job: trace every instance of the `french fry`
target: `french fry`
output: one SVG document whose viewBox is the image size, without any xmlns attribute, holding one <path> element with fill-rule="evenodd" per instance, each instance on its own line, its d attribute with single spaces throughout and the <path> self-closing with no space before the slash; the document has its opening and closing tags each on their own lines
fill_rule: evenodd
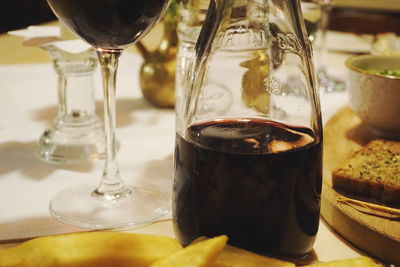
<svg viewBox="0 0 400 267">
<path fill-rule="evenodd" d="M 212 266 L 215 260 L 224 248 L 228 238 L 224 235 L 220 236 L 198 242 L 191 244 L 183 249 L 172 254 L 152 264 L 151 267 L 205 267 Z"/>
<path fill-rule="evenodd" d="M 265 256 L 254 253 L 250 251 L 233 246 L 228 244 L 219 255 L 215 261 L 215 262 L 210 265 L 210 267 L 257 267 L 261 266 L 276 267 L 295 267 L 295 264 L 288 262 Z M 206 237 L 200 237 L 191 242 L 194 244 L 209 239 Z"/>
<path fill-rule="evenodd" d="M 20 266 L 27 267 L 76 267 L 80 266 L 91 267 L 104 267 L 108 266 L 119 267 L 127 266 L 140 267 L 144 266 L 159 267 L 254 267 L 259 266 L 282 267 L 295 267 L 295 264 L 260 255 L 226 244 L 228 238 L 224 235 L 209 239 L 203 238 L 196 240 L 190 245 L 183 249 L 177 240 L 168 237 L 142 234 L 133 234 L 117 232 L 89 232 L 42 237 L 27 241 L 17 246 L 0 250 L 0 267 L 16 267 Z M 366 256 L 353 259 L 339 260 L 308 265 L 303 267 L 382 267 Z"/>
<path fill-rule="evenodd" d="M 337 260 L 328 262 L 320 263 L 313 264 L 304 266 L 305 267 L 380 267 L 382 266 L 376 263 L 371 259 L 367 257 L 358 257 L 358 258 L 342 260 Z"/>
<path fill-rule="evenodd" d="M 218 257 L 212 267 L 257 267 L 261 266 L 276 267 L 294 267 L 296 266 L 292 263 L 276 259 L 264 256 L 242 249 L 229 245 L 227 245 L 222 252 Z"/>
<path fill-rule="evenodd" d="M 70 267 L 81 266 L 94 267 L 111 266 L 115 267 L 124 266 L 136 266 L 134 267 L 148 266 L 152 263 L 183 248 L 175 239 L 169 237 L 115 232 L 88 232 L 42 237 L 33 239 L 25 242 L 17 246 L 0 250 L 0 267 L 17 267 L 15 266 L 34 267 L 38 266 L 43 267 L 67 266 Z"/>
</svg>

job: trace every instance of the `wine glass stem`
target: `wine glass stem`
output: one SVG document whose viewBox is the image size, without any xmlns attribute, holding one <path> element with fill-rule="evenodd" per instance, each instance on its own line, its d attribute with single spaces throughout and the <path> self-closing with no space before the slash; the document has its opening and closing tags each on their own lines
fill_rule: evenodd
<svg viewBox="0 0 400 267">
<path fill-rule="evenodd" d="M 321 14 L 321 18 L 319 23 L 319 27 L 321 32 L 319 43 L 318 45 L 320 66 L 318 66 L 318 71 L 325 71 L 325 64 L 327 49 L 326 44 L 326 40 L 327 32 L 329 21 L 329 15 L 331 6 L 330 5 L 330 0 L 320 0 Z"/>
<path fill-rule="evenodd" d="M 97 52 L 102 72 L 104 96 L 104 122 L 106 141 L 106 155 L 103 176 L 99 185 L 93 192 L 94 195 L 99 196 L 103 196 L 107 198 L 118 198 L 131 192 L 125 185 L 120 175 L 117 159 L 117 154 L 115 133 L 116 123 L 116 101 L 115 97 L 116 89 L 116 76 L 119 58 L 122 52 L 119 48 L 118 50 L 97 49 Z"/>
</svg>

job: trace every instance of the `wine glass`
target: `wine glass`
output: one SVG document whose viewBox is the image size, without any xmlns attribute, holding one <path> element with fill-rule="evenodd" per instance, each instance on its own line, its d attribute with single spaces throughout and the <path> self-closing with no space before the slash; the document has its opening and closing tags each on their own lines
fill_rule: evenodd
<svg viewBox="0 0 400 267">
<path fill-rule="evenodd" d="M 142 38 L 160 18 L 168 5 L 169 0 L 150 0 L 142 1 L 120 0 L 48 0 L 49 5 L 60 20 L 72 31 L 95 48 L 101 68 L 104 92 L 104 124 L 106 139 L 106 147 L 104 171 L 100 182 L 97 187 L 91 184 L 77 185 L 69 187 L 61 191 L 51 200 L 49 210 L 54 217 L 60 220 L 77 226 L 94 229 L 119 228 L 135 227 L 155 221 L 170 211 L 170 197 L 165 191 L 157 187 L 136 185 L 126 186 L 120 174 L 117 159 L 115 131 L 116 117 L 116 103 L 115 99 L 116 85 L 116 76 L 119 58 L 124 48 Z"/>
<path fill-rule="evenodd" d="M 329 18 L 329 14 L 332 7 L 332 0 L 301 0 L 301 6 L 306 26 L 309 39 L 313 45 L 317 60 L 316 65 L 317 72 L 318 88 L 321 93 L 325 93 L 342 91 L 345 89 L 345 85 L 344 81 L 339 80 L 331 76 L 326 69 L 326 57 L 327 53 L 326 36 Z"/>
</svg>

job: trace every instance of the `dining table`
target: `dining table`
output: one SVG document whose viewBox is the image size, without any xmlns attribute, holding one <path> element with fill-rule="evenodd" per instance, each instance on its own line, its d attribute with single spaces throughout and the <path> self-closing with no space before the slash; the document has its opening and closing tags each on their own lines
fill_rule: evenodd
<svg viewBox="0 0 400 267">
<path fill-rule="evenodd" d="M 16 245 L 26 240 L 42 236 L 88 231 L 59 221 L 52 217 L 48 210 L 50 199 L 60 190 L 75 183 L 98 182 L 102 173 L 103 159 L 74 164 L 50 163 L 42 161 L 35 155 L 34 148 L 41 134 L 54 120 L 58 114 L 57 97 L 57 76 L 48 53 L 39 47 L 24 45 L 24 38 L 5 33 L 0 35 L 0 249 Z M 159 186 L 172 194 L 173 174 L 173 160 L 175 136 L 175 110 L 155 107 L 144 99 L 141 92 L 139 80 L 139 71 L 143 61 L 135 46 L 131 46 L 122 55 L 119 67 L 117 91 L 117 124 L 116 134 L 120 144 L 118 156 L 120 170 L 125 183 L 145 182 Z M 344 62 L 351 55 L 361 53 L 369 53 L 372 37 L 329 31 L 327 36 L 328 54 L 325 61 L 328 71 L 336 77 L 346 81 L 346 70 Z M 358 257 L 364 255 L 373 257 L 353 244 L 336 231 L 322 216 L 313 251 L 315 259 L 321 262 Z M 323 123 L 327 122 L 331 116 L 348 103 L 348 97 L 346 91 L 328 93 L 320 92 L 320 99 Z M 154 223 L 131 229 L 118 230 L 123 232 L 152 234 L 175 237 L 171 214 L 167 215 Z M 103 107 L 100 71 L 98 67 L 95 74 L 96 111 L 102 118 Z M 158 39 L 162 33 L 162 27 L 158 24 L 144 39 L 143 43 L 151 49 L 156 47 Z"/>
</svg>

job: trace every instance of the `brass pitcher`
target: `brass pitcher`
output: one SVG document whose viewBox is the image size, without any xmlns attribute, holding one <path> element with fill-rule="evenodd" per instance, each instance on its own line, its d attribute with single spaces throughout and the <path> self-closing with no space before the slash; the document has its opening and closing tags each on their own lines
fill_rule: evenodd
<svg viewBox="0 0 400 267">
<path fill-rule="evenodd" d="M 176 17 L 177 2 L 174 0 L 171 3 L 162 20 L 164 27 L 164 34 L 158 46 L 154 51 L 149 51 L 140 41 L 136 45 L 144 60 L 140 70 L 140 85 L 144 98 L 155 106 L 163 108 L 173 108 L 175 104 L 175 75 L 176 57 L 178 41 L 176 30 L 176 26 L 177 22 Z"/>
</svg>

